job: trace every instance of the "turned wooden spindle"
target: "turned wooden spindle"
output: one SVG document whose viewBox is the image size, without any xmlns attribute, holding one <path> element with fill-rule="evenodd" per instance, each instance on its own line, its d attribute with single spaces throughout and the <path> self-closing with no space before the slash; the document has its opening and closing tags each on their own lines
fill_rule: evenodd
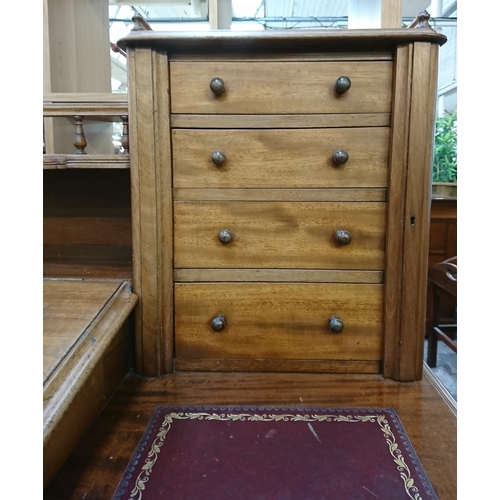
<svg viewBox="0 0 500 500">
<path fill-rule="evenodd" d="M 129 116 L 125 115 L 120 117 L 122 120 L 122 129 L 121 142 L 123 149 L 123 153 L 128 154 L 129 152 L 129 142 L 128 121 L 128 117 Z"/>
<path fill-rule="evenodd" d="M 75 124 L 75 133 L 73 145 L 77 148 L 74 154 L 87 154 L 85 148 L 87 145 L 87 141 L 84 133 L 83 124 L 83 116 L 76 115 L 78 116 L 74 116 Z"/>
<path fill-rule="evenodd" d="M 426 29 L 432 29 L 432 28 L 429 23 L 430 17 L 431 17 L 428 11 L 424 10 L 417 15 L 415 19 L 408 27 L 409 28 Z"/>
<path fill-rule="evenodd" d="M 132 18 L 133 23 L 134 25 L 131 31 L 152 30 L 152 29 L 148 22 L 138 13 L 136 13 Z"/>
</svg>

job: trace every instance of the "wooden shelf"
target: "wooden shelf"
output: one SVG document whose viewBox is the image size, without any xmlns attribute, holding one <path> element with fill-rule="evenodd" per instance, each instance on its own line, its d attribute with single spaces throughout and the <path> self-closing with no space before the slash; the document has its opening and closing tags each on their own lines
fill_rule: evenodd
<svg viewBox="0 0 500 500">
<path fill-rule="evenodd" d="M 65 154 L 43 154 L 43 170 L 50 170 L 75 169 L 130 169 L 130 154 L 103 155 L 87 155 L 75 154 L 71 155 Z"/>
</svg>

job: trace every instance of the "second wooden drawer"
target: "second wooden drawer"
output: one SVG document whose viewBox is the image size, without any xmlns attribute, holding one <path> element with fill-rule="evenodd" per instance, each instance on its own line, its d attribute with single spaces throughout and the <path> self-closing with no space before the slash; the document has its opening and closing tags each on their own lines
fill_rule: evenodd
<svg viewBox="0 0 500 500">
<path fill-rule="evenodd" d="M 172 130 L 173 152 L 173 180 L 175 188 L 272 188 L 387 187 L 388 157 L 390 131 L 388 127 L 275 130 Z"/>
</svg>

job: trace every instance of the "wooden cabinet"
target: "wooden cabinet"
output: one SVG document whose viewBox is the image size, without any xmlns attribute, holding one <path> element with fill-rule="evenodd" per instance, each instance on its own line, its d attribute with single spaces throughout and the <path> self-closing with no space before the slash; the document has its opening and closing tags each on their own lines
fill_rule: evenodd
<svg viewBox="0 0 500 500">
<path fill-rule="evenodd" d="M 425 25 L 416 29 L 289 32 L 257 32 L 167 33 L 136 30 L 118 44 L 128 52 L 129 73 L 134 289 L 140 298 L 136 327 L 137 370 L 151 377 L 176 370 L 318 371 L 350 373 L 379 373 L 397 380 L 416 380 L 422 376 L 433 129 L 437 52 L 446 38 Z"/>
</svg>

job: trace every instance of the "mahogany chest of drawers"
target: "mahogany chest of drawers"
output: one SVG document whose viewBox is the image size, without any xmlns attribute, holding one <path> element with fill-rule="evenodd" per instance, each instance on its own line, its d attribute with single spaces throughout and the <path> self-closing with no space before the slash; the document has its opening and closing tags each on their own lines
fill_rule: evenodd
<svg viewBox="0 0 500 500">
<path fill-rule="evenodd" d="M 131 169 L 133 213 L 134 288 L 140 299 L 136 322 L 137 370 L 150 377 L 177 370 L 296 371 L 358 373 L 379 373 L 397 380 L 417 380 L 422 373 L 432 149 L 438 48 L 446 38 L 425 26 L 410 29 L 343 31 L 166 33 L 136 30 L 119 43 L 128 49 Z"/>
</svg>

